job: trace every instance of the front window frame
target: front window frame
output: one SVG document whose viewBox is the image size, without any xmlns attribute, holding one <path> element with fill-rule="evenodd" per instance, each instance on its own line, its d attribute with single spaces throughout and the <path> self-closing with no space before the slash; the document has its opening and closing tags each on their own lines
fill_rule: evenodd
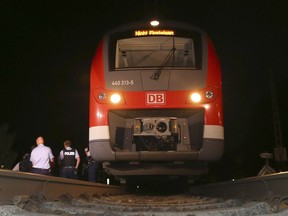
<svg viewBox="0 0 288 216">
<path fill-rule="evenodd" d="M 151 67 L 121 67 L 117 68 L 115 63 L 116 59 L 116 55 L 117 43 L 118 40 L 123 40 L 132 38 L 132 40 L 135 38 L 135 40 L 142 37 L 136 37 L 133 35 L 132 31 L 127 31 L 123 32 L 120 32 L 112 34 L 110 36 L 108 40 L 108 59 L 109 71 L 133 70 L 138 69 L 144 70 L 147 69 L 157 69 L 155 68 L 162 66 L 157 64 Z M 193 42 L 194 61 L 195 61 L 193 67 L 187 67 L 183 66 L 171 67 L 174 65 L 167 65 L 167 68 L 172 69 L 176 69 L 183 70 L 190 69 L 201 70 L 202 64 L 202 43 L 200 35 L 200 33 L 195 31 L 187 31 L 173 30 L 177 33 L 173 36 L 175 38 L 184 38 L 191 39 Z M 146 37 L 164 37 L 171 38 L 173 37 L 171 36 L 144 36 L 141 38 Z M 166 68 L 165 64 L 164 67 Z"/>
</svg>

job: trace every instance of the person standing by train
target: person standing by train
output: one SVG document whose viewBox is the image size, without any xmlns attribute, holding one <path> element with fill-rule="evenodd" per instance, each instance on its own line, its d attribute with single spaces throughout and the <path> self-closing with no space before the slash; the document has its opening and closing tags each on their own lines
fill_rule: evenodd
<svg viewBox="0 0 288 216">
<path fill-rule="evenodd" d="M 90 152 L 88 148 L 85 148 L 84 150 L 86 155 L 87 165 L 88 181 L 93 182 L 97 182 L 98 172 L 98 162 L 95 161 L 91 156 Z"/>
<path fill-rule="evenodd" d="M 58 157 L 59 164 L 61 167 L 61 172 L 60 176 L 65 178 L 78 179 L 77 173 L 80 162 L 80 157 L 78 152 L 77 149 L 74 149 L 70 146 L 72 146 L 71 142 L 68 140 L 67 139 L 64 143 L 64 149 L 60 151 L 59 158 Z"/>
<path fill-rule="evenodd" d="M 32 151 L 30 156 L 30 160 L 32 163 L 32 167 L 31 172 L 33 173 L 47 175 L 51 175 L 51 164 L 55 163 L 54 162 L 54 157 L 52 151 L 50 147 L 44 145 L 44 138 L 41 136 L 39 136 L 36 140 L 37 147 L 35 147 Z"/>
</svg>

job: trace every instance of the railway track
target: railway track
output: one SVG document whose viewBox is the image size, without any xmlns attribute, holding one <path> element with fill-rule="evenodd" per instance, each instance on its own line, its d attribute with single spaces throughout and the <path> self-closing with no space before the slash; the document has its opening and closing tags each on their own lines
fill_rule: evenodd
<svg viewBox="0 0 288 216">
<path fill-rule="evenodd" d="M 148 195 L 126 194 L 124 188 L 119 187 L 66 179 L 55 177 L 49 177 L 25 173 L 17 173 L 9 171 L 0 170 L 0 185 L 1 189 L 0 194 L 1 200 L 0 215 L 82 215 L 86 216 L 95 215 L 133 215 L 137 216 L 144 215 L 191 215 L 195 216 L 222 215 L 228 216 L 245 215 L 288 215 L 286 202 L 288 193 L 287 183 L 288 179 L 288 173 L 281 173 L 267 176 L 250 178 L 224 182 L 210 185 L 194 186 L 185 194 L 163 195 Z"/>
<path fill-rule="evenodd" d="M 61 178 L 60 177 L 46 176 L 30 173 L 18 172 L 7 170 L 0 170 L 0 204 L 9 204 L 13 203 L 16 196 L 30 196 L 39 195 L 43 196 L 48 200 L 53 200 L 58 197 L 64 194 L 69 194 L 73 197 L 77 197 L 83 194 L 85 194 L 89 196 L 96 195 L 100 196 L 105 195 L 112 195 L 124 193 L 125 189 L 122 187 L 94 183 L 83 181 Z"/>
<path fill-rule="evenodd" d="M 204 196 L 209 196 L 226 198 L 238 198 L 255 201 L 262 201 L 269 204 L 273 212 L 279 212 L 285 208 L 287 208 L 288 200 L 288 172 L 283 172 L 279 173 L 262 176 L 242 179 L 234 179 L 230 181 L 212 184 L 199 186 L 190 188 L 190 192 L 193 194 L 200 194 Z M 288 212 L 285 214 L 288 215 Z"/>
</svg>

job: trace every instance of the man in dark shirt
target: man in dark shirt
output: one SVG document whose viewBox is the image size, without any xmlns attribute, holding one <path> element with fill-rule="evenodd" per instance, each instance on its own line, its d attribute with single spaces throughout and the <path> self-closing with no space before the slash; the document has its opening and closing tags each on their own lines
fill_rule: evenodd
<svg viewBox="0 0 288 216">
<path fill-rule="evenodd" d="M 89 148 L 85 148 L 84 150 L 86 155 L 87 164 L 88 180 L 89 181 L 93 182 L 97 182 L 98 172 L 98 167 L 99 165 L 97 161 L 96 163 L 96 161 L 92 159 L 90 152 L 88 149 Z"/>
<path fill-rule="evenodd" d="M 64 149 L 62 150 L 61 151 L 59 155 L 59 159 L 61 166 L 61 172 L 60 176 L 62 177 L 74 179 L 77 179 L 77 172 L 80 162 L 80 157 L 78 152 L 77 149 L 73 149 L 71 146 L 71 142 L 68 140 L 67 139 L 64 143 Z"/>
</svg>

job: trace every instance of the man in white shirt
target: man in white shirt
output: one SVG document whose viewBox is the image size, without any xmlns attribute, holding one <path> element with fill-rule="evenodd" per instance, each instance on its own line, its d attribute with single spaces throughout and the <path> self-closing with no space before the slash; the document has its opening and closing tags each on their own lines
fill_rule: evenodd
<svg viewBox="0 0 288 216">
<path fill-rule="evenodd" d="M 46 175 L 51 175 L 51 163 L 54 163 L 54 157 L 50 147 L 44 145 L 44 138 L 40 136 L 36 140 L 37 147 L 33 149 L 31 153 L 30 160 L 32 163 L 32 167 L 31 172 L 34 173 Z"/>
</svg>

